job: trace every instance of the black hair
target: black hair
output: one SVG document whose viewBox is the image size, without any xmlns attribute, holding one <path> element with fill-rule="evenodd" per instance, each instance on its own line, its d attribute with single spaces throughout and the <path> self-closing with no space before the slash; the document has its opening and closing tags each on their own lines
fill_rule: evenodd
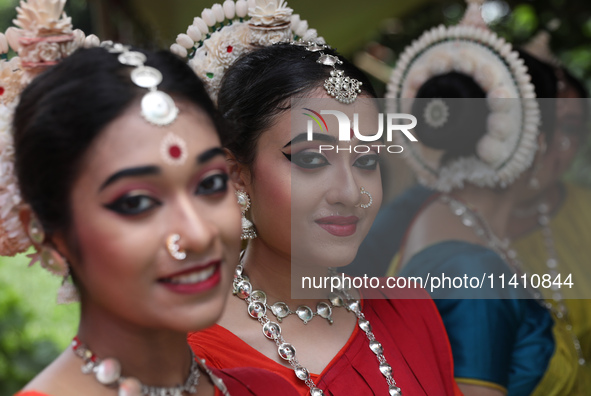
<svg viewBox="0 0 591 396">
<path fill-rule="evenodd" d="M 440 162 L 443 165 L 457 158 L 475 155 L 477 143 L 487 130 L 488 115 L 490 111 L 485 100 L 470 100 L 475 98 L 484 99 L 487 95 L 480 85 L 470 76 L 457 72 L 449 72 L 429 79 L 418 89 L 416 98 L 449 98 L 454 100 L 445 101 L 449 111 L 449 116 L 445 124 L 439 127 L 431 126 L 424 122 L 420 123 L 414 130 L 419 141 L 429 147 L 445 151 Z M 553 69 L 548 65 L 522 51 L 518 51 L 520 56 L 528 70 L 537 98 L 557 98 L 557 79 Z M 554 100 L 545 99 L 539 102 L 541 109 L 541 130 L 548 141 L 553 137 L 556 115 Z M 415 100 L 411 112 L 423 118 L 426 106 L 432 101 L 426 100 Z"/>
<path fill-rule="evenodd" d="M 117 56 L 102 48 L 80 49 L 57 65 L 52 67 L 34 79 L 22 94 L 14 118 L 15 167 L 23 199 L 30 204 L 48 235 L 56 231 L 68 231 L 71 223 L 70 196 L 72 185 L 79 175 L 80 165 L 95 139 L 107 125 L 117 118 L 138 98 L 148 91 L 133 84 L 130 77 L 131 67 L 123 65 L 117 60 Z M 217 129 L 221 130 L 216 111 L 201 82 L 184 61 L 166 50 L 155 53 L 145 52 L 147 59 L 146 65 L 154 67 L 162 73 L 163 80 L 158 89 L 195 104 L 210 116 Z"/>
<path fill-rule="evenodd" d="M 323 89 L 324 82 L 330 75 L 332 68 L 318 63 L 319 53 L 307 51 L 303 46 L 288 44 L 275 44 L 247 53 L 236 61 L 225 74 L 218 97 L 218 107 L 224 118 L 231 122 L 234 131 L 223 144 L 234 154 L 240 163 L 251 165 L 256 155 L 256 144 L 261 133 L 272 126 L 278 115 L 290 108 L 289 100 L 293 97 L 302 97 L 316 89 Z M 339 56 L 343 63 L 338 65 L 338 70 L 343 70 L 345 75 L 362 82 L 362 94 L 375 98 L 377 96 L 367 76 L 351 63 Z M 327 48 L 323 53 L 338 56 L 337 52 Z"/>
</svg>

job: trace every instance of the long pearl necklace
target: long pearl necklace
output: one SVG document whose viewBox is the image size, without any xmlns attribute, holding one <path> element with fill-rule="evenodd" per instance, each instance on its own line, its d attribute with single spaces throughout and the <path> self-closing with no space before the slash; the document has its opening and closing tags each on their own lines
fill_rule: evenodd
<svg viewBox="0 0 591 396">
<path fill-rule="evenodd" d="M 118 396 L 182 396 L 184 391 L 190 394 L 196 394 L 200 376 L 200 370 L 205 372 L 209 377 L 212 382 L 220 391 L 225 396 L 230 396 L 222 379 L 213 374 L 211 370 L 207 367 L 203 359 L 197 359 L 191 350 L 191 363 L 190 372 L 184 384 L 171 387 L 146 386 L 134 377 L 125 377 L 121 375 L 121 366 L 118 360 L 114 358 L 98 358 L 76 335 L 72 342 L 72 349 L 75 355 L 81 358 L 84 362 L 81 369 L 84 374 L 94 374 L 98 382 L 106 386 L 118 386 Z"/>
<path fill-rule="evenodd" d="M 523 267 L 517 256 L 515 250 L 509 248 L 509 240 L 502 240 L 495 235 L 492 229 L 482 216 L 468 205 L 446 194 L 442 194 L 439 199 L 448 205 L 454 214 L 459 217 L 464 225 L 473 229 L 477 235 L 487 242 L 489 247 L 499 254 L 514 272 L 519 275 L 523 274 Z M 582 366 L 586 363 L 579 340 L 574 331 L 568 315 L 568 311 L 561 294 L 558 291 L 553 294 L 554 304 L 546 300 L 537 289 L 532 290 L 530 285 L 526 285 L 528 291 L 538 303 L 552 313 L 557 319 L 562 321 L 570 335 L 577 355 L 577 363 Z M 549 206 L 544 203 L 538 204 L 538 223 L 543 227 L 542 232 L 544 236 L 549 257 L 546 263 L 549 270 L 550 274 L 559 274 L 556 270 L 558 263 L 556 252 L 549 223 Z"/>
<path fill-rule="evenodd" d="M 260 290 L 254 290 L 248 278 L 244 273 L 243 263 L 240 263 L 236 268 L 233 286 L 233 293 L 248 304 L 248 315 L 259 321 L 262 326 L 262 330 L 265 337 L 277 344 L 279 356 L 291 364 L 297 378 L 305 382 L 309 388 L 311 396 L 321 396 L 325 393 L 313 381 L 308 370 L 300 364 L 296 356 L 296 351 L 293 345 L 285 341 L 281 333 L 281 328 L 279 324 L 270 320 L 267 315 L 266 294 Z M 387 382 L 390 396 L 402 396 L 401 390 L 397 385 L 392 375 L 392 368 L 388 363 L 383 353 L 383 347 L 376 339 L 372 331 L 371 325 L 362 312 L 360 302 L 352 297 L 347 290 L 339 290 L 339 293 L 332 293 L 329 300 L 334 307 L 343 306 L 357 317 L 357 324 L 364 332 L 369 341 L 369 347 L 376 356 L 379 364 L 379 369 Z"/>
</svg>

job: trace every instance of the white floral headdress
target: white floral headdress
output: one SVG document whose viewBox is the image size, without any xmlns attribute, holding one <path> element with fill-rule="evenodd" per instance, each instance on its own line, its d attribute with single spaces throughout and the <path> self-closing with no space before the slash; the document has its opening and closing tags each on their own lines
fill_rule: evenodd
<svg viewBox="0 0 591 396">
<path fill-rule="evenodd" d="M 20 94 L 33 77 L 46 67 L 53 65 L 69 55 L 84 43 L 86 37 L 82 31 L 72 29 L 71 20 L 63 11 L 66 0 L 21 0 L 14 23 L 17 27 L 8 28 L 5 34 L 0 33 L 0 53 L 3 57 L 0 61 L 0 256 L 11 256 L 25 251 L 33 244 L 19 218 L 19 209 L 23 203 L 14 170 L 14 148 L 12 128 L 12 119 Z M 6 59 L 10 46 L 18 55 L 10 60 Z M 47 268 L 52 272 L 61 274 L 68 269 Z M 34 255 L 32 263 L 39 259 L 38 255 Z"/>
<path fill-rule="evenodd" d="M 523 61 L 509 43 L 489 30 L 481 16 L 480 7 L 484 0 L 468 0 L 467 10 L 459 25 L 448 27 L 441 25 L 426 32 L 405 49 L 399 58 L 388 85 L 386 97 L 396 99 L 390 102 L 391 112 L 400 112 L 402 105 L 409 106 L 408 98 L 415 98 L 419 88 L 432 77 L 452 72 L 459 72 L 472 77 L 486 93 L 486 99 L 490 111 L 487 131 L 477 144 L 475 156 L 464 157 L 451 161 L 445 165 L 439 164 L 444 151 L 429 148 L 418 142 L 407 143 L 400 138 L 399 143 L 404 146 L 404 155 L 422 183 L 441 191 L 449 191 L 454 188 L 461 188 L 466 181 L 482 187 L 508 186 L 532 163 L 537 147 L 536 140 L 540 123 L 540 110 L 535 98 L 535 91 Z M 435 106 L 439 113 L 446 113 L 441 106 Z M 512 97 L 517 100 L 505 100 Z"/>
<path fill-rule="evenodd" d="M 200 17 L 196 17 L 185 33 L 179 34 L 175 43 L 170 47 L 171 51 L 182 57 L 189 58 L 188 63 L 204 83 L 209 94 L 215 103 L 223 75 L 230 65 L 243 54 L 255 48 L 281 42 L 291 41 L 300 39 L 307 42 L 314 41 L 320 44 L 326 43 L 323 38 L 318 36 L 316 29 L 309 29 L 307 21 L 300 19 L 299 15 L 292 15 L 293 11 L 284 0 L 227 0 L 222 4 L 215 4 L 210 8 L 204 9 Z"/>
</svg>

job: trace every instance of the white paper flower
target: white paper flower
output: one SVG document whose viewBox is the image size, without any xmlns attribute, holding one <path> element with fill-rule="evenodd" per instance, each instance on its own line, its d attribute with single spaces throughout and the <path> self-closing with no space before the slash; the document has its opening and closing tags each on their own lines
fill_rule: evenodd
<svg viewBox="0 0 591 396">
<path fill-rule="evenodd" d="M 217 4 L 217 3 L 212 6 L 211 10 L 217 22 L 222 22 L 226 19 L 225 18 L 224 10 L 221 4 Z"/>
<path fill-rule="evenodd" d="M 254 7 L 249 9 L 250 23 L 254 25 L 258 25 L 271 26 L 284 24 L 290 22 L 291 17 L 293 10 L 289 8 L 284 0 L 256 0 Z"/>
<path fill-rule="evenodd" d="M 59 44 L 55 43 L 46 42 L 42 42 L 37 45 L 38 49 L 39 59 L 46 62 L 52 62 L 61 59 L 61 53 Z"/>
<path fill-rule="evenodd" d="M 85 48 L 89 48 L 98 47 L 100 44 L 100 40 L 97 35 L 92 34 L 88 36 L 87 36 L 85 40 L 84 45 Z"/>
<path fill-rule="evenodd" d="M 187 49 L 180 45 L 176 43 L 175 43 L 171 45 L 170 50 L 173 53 L 183 58 L 185 58 L 188 56 L 188 52 Z"/>
<path fill-rule="evenodd" d="M 187 34 L 195 43 L 199 43 L 200 42 L 202 38 L 202 34 L 200 30 L 197 26 L 193 25 L 190 25 L 187 30 Z"/>
<path fill-rule="evenodd" d="M 202 12 L 201 16 L 202 20 L 208 25 L 206 26 L 214 27 L 216 23 L 216 19 L 211 9 L 207 8 L 205 8 Z"/>
<path fill-rule="evenodd" d="M 23 31 L 14 27 L 10 27 L 5 31 L 5 36 L 7 40 L 10 47 L 17 53 L 20 49 L 21 45 L 19 41 L 20 39 L 23 35 Z"/>
<path fill-rule="evenodd" d="M 178 34 L 176 39 L 176 43 L 187 49 L 191 49 L 194 45 L 194 41 L 193 40 L 189 35 L 181 33 L 182 34 Z"/>
<path fill-rule="evenodd" d="M 296 34 L 297 35 L 301 37 L 307 32 L 308 28 L 309 28 L 308 23 L 306 20 L 301 20 L 299 24 L 298 25 L 296 30 L 293 30 Z"/>
<path fill-rule="evenodd" d="M 8 42 L 6 36 L 2 33 L 0 33 L 0 53 L 7 53 L 9 49 L 8 44 Z"/>
<path fill-rule="evenodd" d="M 209 28 L 208 26 L 203 19 L 199 17 L 195 17 L 193 22 L 193 26 L 196 26 L 200 31 L 203 35 L 205 35 L 209 32 Z"/>
<path fill-rule="evenodd" d="M 238 0 L 236 3 L 236 15 L 240 18 L 244 18 L 247 16 L 248 12 L 248 3 L 244 0 Z"/>
<path fill-rule="evenodd" d="M 223 4 L 223 9 L 225 17 L 229 20 L 231 20 L 235 18 L 236 14 L 236 3 L 232 0 L 226 0 Z"/>
</svg>

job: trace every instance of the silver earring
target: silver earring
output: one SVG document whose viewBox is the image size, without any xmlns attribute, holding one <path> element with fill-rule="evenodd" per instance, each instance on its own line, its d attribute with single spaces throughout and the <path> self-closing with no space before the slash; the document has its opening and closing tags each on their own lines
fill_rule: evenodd
<svg viewBox="0 0 591 396">
<path fill-rule="evenodd" d="M 367 195 L 368 199 L 369 199 L 367 203 L 360 203 L 355 207 L 360 207 L 364 209 L 365 209 L 369 208 L 372 204 L 373 203 L 373 199 L 370 193 L 363 187 L 361 187 L 360 190 L 361 195 L 363 198 L 363 195 Z"/>
<path fill-rule="evenodd" d="M 253 239 L 257 237 L 257 234 L 253 223 L 247 219 L 245 215 L 246 211 L 250 208 L 250 199 L 247 193 L 243 191 L 237 190 L 236 193 L 238 204 L 240 205 L 242 217 L 242 230 L 241 239 L 244 240 Z"/>
<path fill-rule="evenodd" d="M 167 249 L 170 255 L 175 259 L 181 261 L 186 258 L 186 253 L 182 248 L 181 250 L 178 243 L 180 240 L 180 234 L 172 234 L 167 238 L 166 243 Z"/>
</svg>

